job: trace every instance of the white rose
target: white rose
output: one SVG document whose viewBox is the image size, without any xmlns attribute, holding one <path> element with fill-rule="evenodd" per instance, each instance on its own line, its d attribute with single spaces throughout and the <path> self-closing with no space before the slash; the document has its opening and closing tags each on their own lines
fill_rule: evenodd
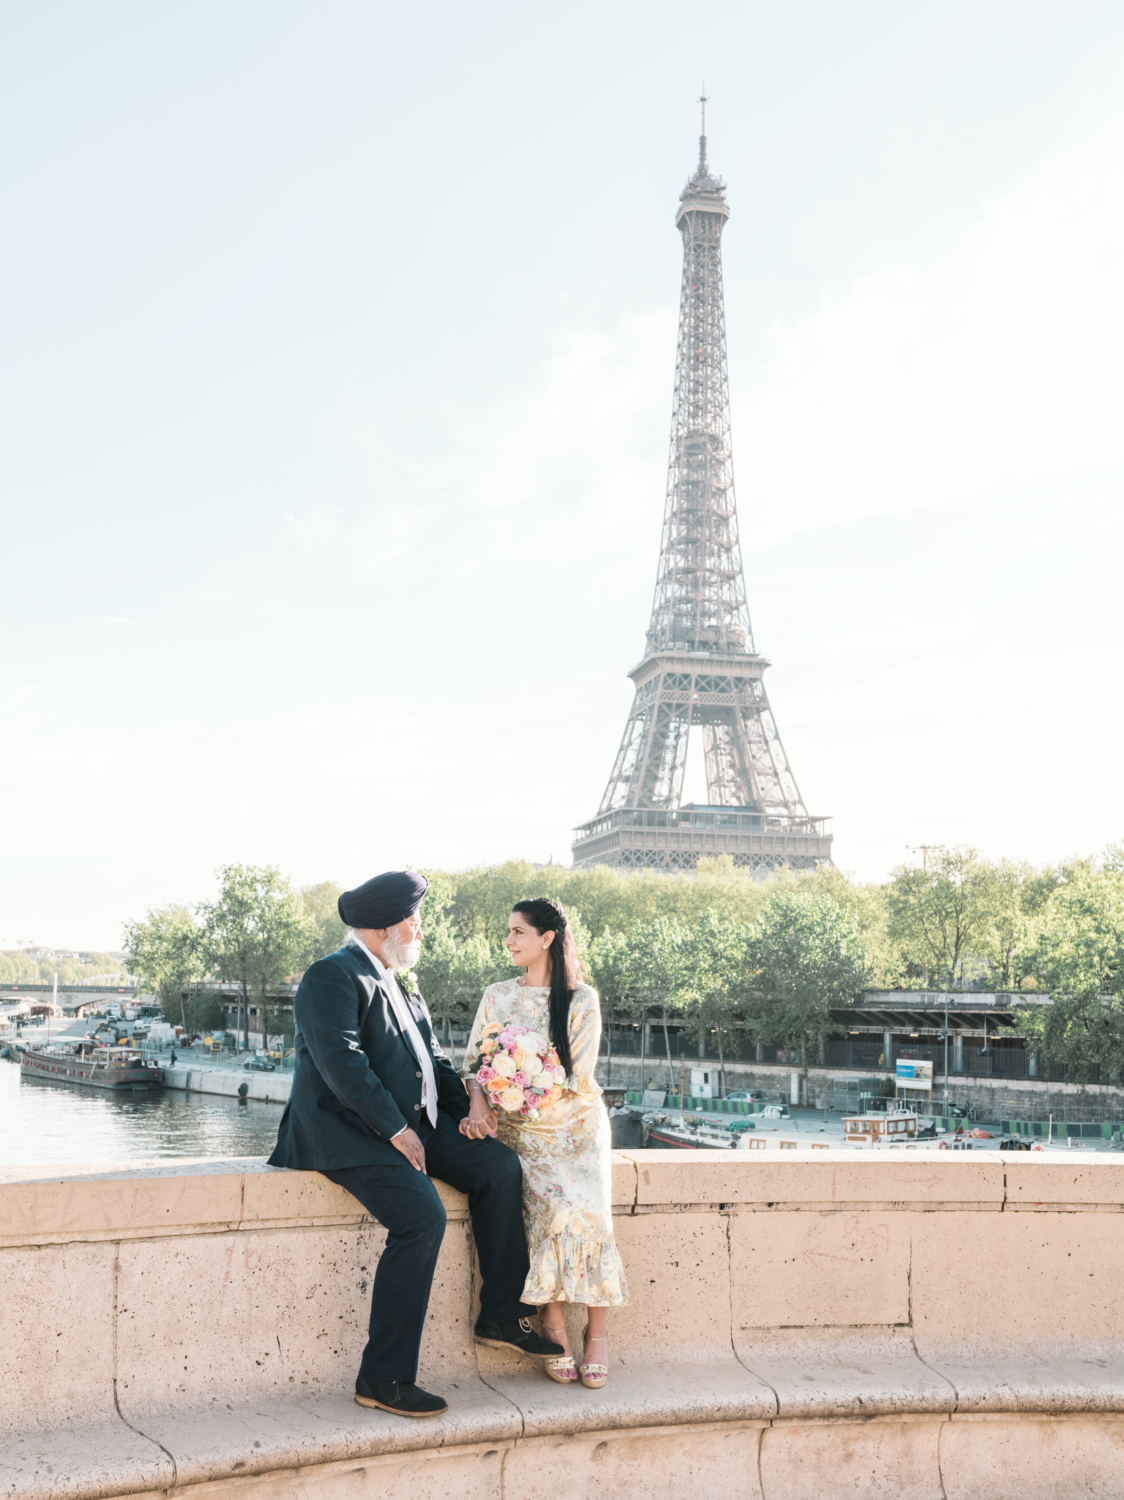
<svg viewBox="0 0 1124 1500">
<path fill-rule="evenodd" d="M 507 1054 L 495 1056 L 492 1062 L 492 1066 L 499 1075 L 506 1078 L 511 1078 L 517 1070 L 514 1060 Z"/>
<path fill-rule="evenodd" d="M 519 1047 L 525 1054 L 533 1054 L 537 1057 L 545 1054 L 549 1046 L 547 1039 L 539 1034 L 533 1032 L 529 1032 L 519 1038 Z"/>
<path fill-rule="evenodd" d="M 520 1088 L 512 1086 L 503 1090 L 498 1097 L 501 1107 L 506 1111 L 514 1111 L 522 1108 L 524 1101 L 524 1091 Z"/>
<path fill-rule="evenodd" d="M 554 1082 L 553 1073 L 540 1072 L 533 1075 L 531 1080 L 531 1084 L 534 1089 L 544 1092 L 550 1089 Z"/>
</svg>

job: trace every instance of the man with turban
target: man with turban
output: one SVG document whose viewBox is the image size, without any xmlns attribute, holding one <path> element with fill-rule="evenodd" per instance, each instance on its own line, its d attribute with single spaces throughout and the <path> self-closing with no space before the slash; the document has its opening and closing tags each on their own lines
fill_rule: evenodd
<svg viewBox="0 0 1124 1500">
<path fill-rule="evenodd" d="M 393 871 L 378 876 L 339 897 L 339 914 L 352 931 L 345 947 L 312 964 L 301 979 L 294 1001 L 296 1065 L 271 1165 L 319 1171 L 348 1190 L 388 1232 L 374 1279 L 369 1332 L 356 1383 L 356 1402 L 410 1417 L 435 1416 L 448 1409 L 445 1401 L 416 1385 L 420 1340 L 447 1216 L 428 1172 L 467 1194 L 481 1271 L 481 1310 L 475 1332 L 477 1341 L 540 1358 L 562 1355 L 562 1347 L 536 1335 L 528 1320 L 537 1311 L 520 1300 L 529 1265 L 522 1210 L 522 1167 L 516 1154 L 493 1137 L 470 1139 L 457 1128 L 470 1106 L 463 1084 L 435 1039 L 427 1007 L 419 993 L 408 994 L 397 975 L 418 961 L 422 934 L 419 911 L 428 881 L 413 871 Z"/>
</svg>

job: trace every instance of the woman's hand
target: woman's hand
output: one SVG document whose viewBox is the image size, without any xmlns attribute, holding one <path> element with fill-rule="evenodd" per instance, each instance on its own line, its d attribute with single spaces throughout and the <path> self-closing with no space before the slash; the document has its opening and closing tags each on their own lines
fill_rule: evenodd
<svg viewBox="0 0 1124 1500">
<path fill-rule="evenodd" d="M 497 1126 L 496 1115 L 485 1101 L 483 1091 L 476 1087 L 471 1090 L 470 1107 L 468 1115 L 459 1122 L 459 1131 L 470 1139 L 483 1139 L 496 1134 Z"/>
</svg>

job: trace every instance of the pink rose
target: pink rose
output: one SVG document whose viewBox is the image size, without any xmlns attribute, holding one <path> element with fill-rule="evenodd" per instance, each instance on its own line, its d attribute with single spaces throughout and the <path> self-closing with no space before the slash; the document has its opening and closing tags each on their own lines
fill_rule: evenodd
<svg viewBox="0 0 1124 1500">
<path fill-rule="evenodd" d="M 529 1087 L 531 1080 L 529 1075 L 521 1071 L 517 1071 L 512 1077 L 511 1082 L 513 1085 L 525 1089 Z"/>
<path fill-rule="evenodd" d="M 496 1070 L 486 1065 L 479 1068 L 477 1075 L 477 1079 L 480 1083 L 484 1084 L 497 1077 Z"/>
</svg>

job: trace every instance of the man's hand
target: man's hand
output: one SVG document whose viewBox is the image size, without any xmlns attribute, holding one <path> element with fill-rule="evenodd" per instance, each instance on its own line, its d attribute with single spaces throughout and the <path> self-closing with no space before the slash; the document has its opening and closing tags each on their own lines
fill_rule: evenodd
<svg viewBox="0 0 1124 1500">
<path fill-rule="evenodd" d="M 469 1114 L 459 1122 L 459 1131 L 470 1139 L 482 1139 L 496 1135 L 497 1123 L 495 1112 L 484 1102 L 483 1092 L 476 1088 L 471 1091 L 471 1098 Z"/>
<path fill-rule="evenodd" d="M 392 1138 L 391 1144 L 402 1153 L 416 1170 L 425 1172 L 425 1157 L 424 1148 L 420 1139 L 414 1131 L 408 1128 Z"/>
</svg>

